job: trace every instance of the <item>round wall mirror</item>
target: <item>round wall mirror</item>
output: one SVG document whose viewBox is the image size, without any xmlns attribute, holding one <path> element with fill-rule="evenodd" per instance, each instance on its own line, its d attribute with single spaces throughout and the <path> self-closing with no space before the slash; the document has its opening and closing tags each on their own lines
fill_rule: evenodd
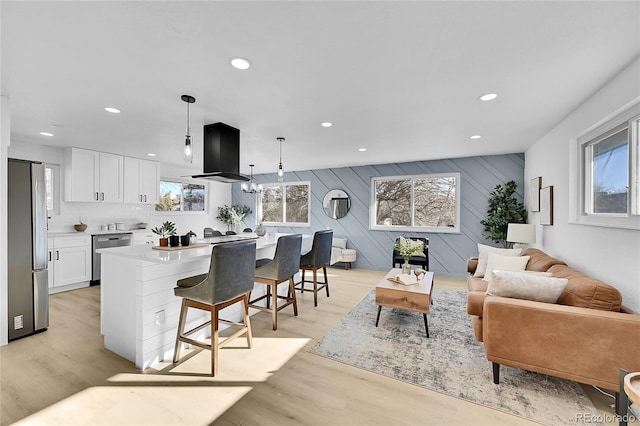
<svg viewBox="0 0 640 426">
<path fill-rule="evenodd" d="M 326 215 L 334 219 L 339 219 L 345 216 L 348 212 L 350 208 L 350 201 L 349 197 L 347 193 L 341 190 L 330 190 L 325 196 L 323 200 L 323 208 Z"/>
</svg>

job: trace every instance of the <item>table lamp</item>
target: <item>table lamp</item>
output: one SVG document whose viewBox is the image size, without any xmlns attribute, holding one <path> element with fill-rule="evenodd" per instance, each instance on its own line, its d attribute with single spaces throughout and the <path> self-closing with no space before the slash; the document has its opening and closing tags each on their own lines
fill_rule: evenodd
<svg viewBox="0 0 640 426">
<path fill-rule="evenodd" d="M 515 243 L 513 248 L 520 248 L 524 249 L 528 243 L 536 243 L 536 229 L 534 224 L 526 224 L 508 223 L 507 234 L 506 240 L 509 242 Z"/>
</svg>

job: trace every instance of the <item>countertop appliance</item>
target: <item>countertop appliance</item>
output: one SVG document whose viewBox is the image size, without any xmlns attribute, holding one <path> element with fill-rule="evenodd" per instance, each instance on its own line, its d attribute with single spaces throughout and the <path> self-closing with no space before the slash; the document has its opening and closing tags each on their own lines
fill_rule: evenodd
<svg viewBox="0 0 640 426">
<path fill-rule="evenodd" d="M 100 283 L 101 263 L 100 254 L 95 252 L 98 249 L 108 248 L 132 245 L 132 235 L 131 231 L 126 233 L 120 233 L 100 234 L 92 236 L 92 248 L 93 252 L 92 265 L 92 276 L 91 285 L 96 285 Z"/>
<path fill-rule="evenodd" d="M 8 246 L 8 338 L 12 340 L 46 330 L 49 325 L 49 313 L 47 255 L 47 219 L 45 177 L 45 168 L 43 163 L 8 159 L 8 232 L 7 236 Z"/>
</svg>

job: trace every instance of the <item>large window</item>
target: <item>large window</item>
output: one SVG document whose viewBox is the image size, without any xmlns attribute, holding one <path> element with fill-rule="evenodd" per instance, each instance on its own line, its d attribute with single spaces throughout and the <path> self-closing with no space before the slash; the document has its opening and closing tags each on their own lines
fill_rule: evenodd
<svg viewBox="0 0 640 426">
<path fill-rule="evenodd" d="M 156 206 L 156 211 L 175 212 L 206 212 L 206 185 L 201 183 L 185 182 L 174 180 L 160 180 L 160 197 L 159 202 Z"/>
<path fill-rule="evenodd" d="M 263 219 L 264 225 L 309 226 L 309 206 L 310 182 L 296 182 L 294 183 L 275 183 L 263 184 L 260 200 L 258 207 L 258 217 Z"/>
<path fill-rule="evenodd" d="M 370 228 L 376 230 L 384 230 L 451 233 L 460 232 L 459 216 L 460 204 L 460 173 L 455 173 L 386 177 L 372 177 L 371 193 Z"/>
<path fill-rule="evenodd" d="M 640 106 L 636 105 L 616 115 L 578 139 L 580 166 L 579 190 L 580 197 L 578 223 L 626 228 L 640 228 L 640 175 L 638 169 L 640 151 L 638 133 L 640 125 Z"/>
</svg>

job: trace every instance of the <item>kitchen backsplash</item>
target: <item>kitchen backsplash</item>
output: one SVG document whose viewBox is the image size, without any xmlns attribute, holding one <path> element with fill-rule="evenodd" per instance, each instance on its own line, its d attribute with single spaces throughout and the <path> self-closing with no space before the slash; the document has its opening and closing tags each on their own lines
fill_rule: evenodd
<svg viewBox="0 0 640 426">
<path fill-rule="evenodd" d="M 105 225 L 110 223 L 123 222 L 125 231 L 134 228 L 136 223 L 141 222 L 149 223 L 149 227 L 154 227 L 159 225 L 163 218 L 158 216 L 152 216 L 152 211 L 155 206 L 141 206 L 125 204 L 107 203 L 102 204 L 88 203 L 66 203 L 62 202 L 60 205 L 60 215 L 52 215 L 49 219 L 49 227 L 48 231 L 51 233 L 64 232 L 74 232 L 73 225 L 79 223 L 82 217 L 82 222 L 88 224 L 86 234 L 101 229 L 101 225 Z"/>
</svg>

